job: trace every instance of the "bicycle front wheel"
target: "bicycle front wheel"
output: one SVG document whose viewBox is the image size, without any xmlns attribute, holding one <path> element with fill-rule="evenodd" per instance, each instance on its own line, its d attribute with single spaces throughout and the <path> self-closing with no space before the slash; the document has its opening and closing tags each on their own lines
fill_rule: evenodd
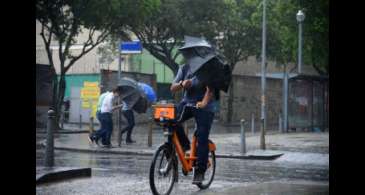
<svg viewBox="0 0 365 195">
<path fill-rule="evenodd" d="M 197 184 L 197 186 L 201 189 L 207 189 L 211 184 L 214 178 L 216 165 L 216 161 L 215 152 L 211 150 L 208 159 L 208 164 L 207 169 L 205 173 L 205 179 L 201 184 Z"/>
<path fill-rule="evenodd" d="M 174 183 L 177 177 L 177 164 L 171 149 L 167 144 L 164 144 L 159 147 L 154 154 L 150 169 L 149 178 L 150 186 L 151 190 L 154 195 L 166 195 L 170 194 L 173 188 Z"/>
</svg>

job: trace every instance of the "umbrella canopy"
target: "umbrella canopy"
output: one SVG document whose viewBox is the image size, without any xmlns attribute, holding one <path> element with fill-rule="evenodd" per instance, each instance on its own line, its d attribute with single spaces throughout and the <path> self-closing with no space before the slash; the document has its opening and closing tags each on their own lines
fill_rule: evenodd
<svg viewBox="0 0 365 195">
<path fill-rule="evenodd" d="M 145 113 L 147 109 L 147 105 L 145 102 L 147 101 L 146 97 L 136 81 L 130 78 L 124 77 L 118 82 L 118 89 L 119 89 L 121 93 L 120 97 L 122 101 L 123 101 L 128 105 L 134 110 L 139 113 Z"/>
<path fill-rule="evenodd" d="M 212 46 L 206 41 L 202 38 L 185 36 L 185 44 L 180 50 L 190 67 L 191 72 L 198 77 L 201 82 L 211 87 L 227 92 L 231 81 L 231 77 L 232 73 L 230 66 L 223 61 L 222 58 L 223 56 L 218 55 L 218 52 L 214 50 Z"/>
<path fill-rule="evenodd" d="M 138 84 L 139 86 L 143 91 L 147 98 L 150 103 L 151 101 L 151 103 L 156 101 L 157 99 L 156 93 L 155 92 L 152 87 L 144 83 L 139 82 Z"/>
<path fill-rule="evenodd" d="M 184 45 L 178 49 L 181 50 L 182 50 L 195 47 L 205 47 L 212 48 L 212 46 L 202 37 L 196 37 L 188 36 L 184 36 Z"/>
<path fill-rule="evenodd" d="M 227 64 L 226 64 L 218 57 L 214 57 L 206 63 L 201 66 L 195 73 L 196 77 L 197 76 L 198 80 L 213 88 L 215 88 L 223 91 L 227 93 L 231 80 L 232 76 L 232 72 L 231 67 Z"/>
<path fill-rule="evenodd" d="M 198 70 L 206 63 L 215 57 L 217 56 L 213 53 L 209 53 L 204 56 L 196 55 L 191 56 L 190 58 L 186 59 L 186 62 L 189 64 L 191 72 L 194 73 Z"/>
<path fill-rule="evenodd" d="M 132 108 L 135 112 L 140 113 L 146 113 L 147 109 L 149 105 L 148 101 L 146 97 L 141 96 L 138 100 L 134 105 Z"/>
<path fill-rule="evenodd" d="M 120 95 L 121 99 L 125 99 L 124 98 L 134 94 L 136 92 L 138 92 L 138 83 L 134 80 L 130 78 L 126 77 L 122 77 L 124 78 L 121 78 L 117 85 L 119 90 L 121 93 Z"/>
</svg>

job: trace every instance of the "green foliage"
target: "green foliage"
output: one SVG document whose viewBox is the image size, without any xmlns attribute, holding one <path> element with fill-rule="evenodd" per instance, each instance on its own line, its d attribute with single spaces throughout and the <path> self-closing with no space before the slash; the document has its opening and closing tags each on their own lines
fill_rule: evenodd
<svg viewBox="0 0 365 195">
<path fill-rule="evenodd" d="M 159 5 L 159 0 L 36 0 L 36 19 L 42 24 L 41 34 L 45 47 L 50 65 L 54 68 L 55 64 L 51 50 L 51 42 L 54 40 L 59 47 L 58 56 L 60 63 L 60 80 L 55 79 L 53 99 L 53 106 L 57 114 L 57 120 L 59 117 L 59 110 L 63 101 L 65 90 L 65 74 L 75 63 L 78 60 L 102 42 L 112 34 L 121 37 L 128 37 L 128 27 L 132 25 L 139 24 L 147 17 L 151 14 L 153 9 Z M 86 33 L 86 39 L 81 43 L 83 46 L 80 53 L 70 53 L 70 47 L 77 42 L 77 38 L 82 33 Z"/>
<path fill-rule="evenodd" d="M 178 0 L 161 0 L 160 3 L 155 3 L 156 7 L 149 17 L 144 20 L 142 24 L 137 24 L 131 25 L 131 30 L 142 42 L 144 47 L 155 57 L 165 64 L 175 73 L 176 73 L 179 67 L 178 63 L 176 61 L 179 54 L 175 50 L 177 46 L 182 39 L 184 34 L 184 30 L 181 24 L 181 11 L 177 8 Z"/>
<path fill-rule="evenodd" d="M 296 15 L 299 9 L 302 9 L 305 14 L 305 19 L 303 23 L 303 58 L 304 64 L 311 65 L 321 74 L 328 74 L 328 55 L 329 51 L 328 36 L 328 23 L 329 19 L 328 12 L 328 0 L 321 0 L 317 1 L 311 0 L 306 1 L 286 0 L 272 0 L 267 2 L 267 57 L 270 59 L 275 61 L 280 64 L 286 64 L 290 62 L 297 63 L 298 47 L 298 23 L 296 20 Z M 255 15 L 254 20 L 257 25 L 262 25 L 262 7 L 260 7 Z"/>
<path fill-rule="evenodd" d="M 181 2 L 180 6 L 182 10 L 183 16 L 182 20 L 186 34 L 197 36 L 204 36 L 220 50 L 226 58 L 227 61 L 233 66 L 239 61 L 246 59 L 248 56 L 256 54 L 257 47 L 261 44 L 259 42 L 260 32 L 259 34 L 260 26 L 255 24 L 256 20 L 252 20 L 257 9 L 258 4 L 254 1 L 215 0 L 211 1 L 205 0 L 186 0 Z"/>
</svg>

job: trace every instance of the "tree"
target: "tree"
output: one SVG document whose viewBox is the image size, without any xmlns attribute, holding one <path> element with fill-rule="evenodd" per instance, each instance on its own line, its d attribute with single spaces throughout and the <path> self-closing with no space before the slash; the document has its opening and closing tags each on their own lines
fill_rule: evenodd
<svg viewBox="0 0 365 195">
<path fill-rule="evenodd" d="M 308 1 L 299 1 L 299 7 L 303 9 L 306 16 L 304 23 L 304 28 L 305 44 L 308 44 L 308 47 L 304 50 L 308 52 L 304 57 L 305 62 L 310 64 L 321 74 L 328 74 L 329 68 L 329 41 L 328 37 L 329 23 L 329 0 L 321 0 L 315 1 L 312 0 Z"/>
<path fill-rule="evenodd" d="M 161 0 L 157 7 L 151 15 L 150 17 L 146 18 L 143 23 L 139 24 L 132 25 L 131 30 L 138 38 L 143 44 L 143 47 L 149 51 L 153 56 L 162 62 L 171 69 L 174 74 L 178 72 L 179 65 L 176 61 L 179 54 L 176 50 L 176 47 L 180 44 L 184 34 L 184 30 L 181 25 L 181 13 L 177 6 L 178 0 Z"/>
<path fill-rule="evenodd" d="M 267 57 L 270 59 L 275 61 L 279 64 L 286 65 L 289 63 L 296 62 L 298 54 L 298 24 L 296 20 L 296 14 L 300 8 L 303 10 L 306 16 L 303 25 L 303 60 L 304 64 L 310 64 L 316 69 L 319 74 L 328 74 L 328 45 L 328 0 L 314 1 L 278 0 L 273 1 L 268 1 L 267 14 Z M 262 16 L 259 11 L 255 20 L 259 21 Z"/>
<path fill-rule="evenodd" d="M 36 18 L 41 24 L 41 34 L 45 47 L 50 65 L 55 71 L 55 65 L 51 49 L 51 43 L 56 42 L 59 48 L 58 55 L 60 66 L 59 81 L 55 76 L 53 99 L 53 108 L 56 114 L 57 125 L 60 115 L 59 111 L 63 101 L 65 90 L 65 74 L 75 63 L 78 60 L 106 39 L 111 33 L 124 37 L 128 37 L 126 30 L 129 23 L 138 22 L 144 18 L 154 6 L 155 0 L 140 0 L 136 1 L 130 0 L 38 0 L 36 3 Z M 82 33 L 87 33 L 87 38 L 82 44 L 81 52 L 77 53 L 70 51 L 70 47 L 77 42 L 77 38 Z"/>
<path fill-rule="evenodd" d="M 242 1 L 228 0 L 224 1 L 218 0 L 209 1 L 205 0 L 186 0 L 181 3 L 182 14 L 184 13 L 182 21 L 184 22 L 185 30 L 188 34 L 198 36 L 205 36 L 223 54 L 233 70 L 238 62 L 244 60 L 253 55 L 258 55 L 258 48 L 260 45 L 260 26 L 256 25 L 252 19 L 252 15 L 256 13 L 259 3 L 256 1 Z M 234 83 L 231 82 L 228 94 L 228 101 L 226 123 L 232 123 L 234 88 Z M 204 7 L 204 11 L 202 11 L 201 7 Z"/>
</svg>

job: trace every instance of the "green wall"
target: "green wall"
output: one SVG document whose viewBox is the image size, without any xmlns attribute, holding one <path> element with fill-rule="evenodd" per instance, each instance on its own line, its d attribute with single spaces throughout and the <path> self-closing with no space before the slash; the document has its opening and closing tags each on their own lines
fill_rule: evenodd
<svg viewBox="0 0 365 195">
<path fill-rule="evenodd" d="M 171 69 L 166 66 L 160 61 L 154 57 L 145 49 L 143 49 L 142 54 L 134 54 L 131 59 L 130 64 L 131 62 L 131 68 L 133 72 L 150 73 L 148 74 L 155 73 L 157 76 L 157 82 L 160 83 L 171 83 L 174 78 L 173 71 L 172 73 Z M 177 59 L 178 63 L 181 59 L 180 55 Z"/>
<path fill-rule="evenodd" d="M 66 75 L 65 77 L 66 81 L 66 85 L 65 98 L 68 97 L 70 97 L 71 87 L 82 87 L 84 82 L 84 81 L 95 82 L 100 82 L 100 74 L 73 74 L 71 75 Z"/>
</svg>

